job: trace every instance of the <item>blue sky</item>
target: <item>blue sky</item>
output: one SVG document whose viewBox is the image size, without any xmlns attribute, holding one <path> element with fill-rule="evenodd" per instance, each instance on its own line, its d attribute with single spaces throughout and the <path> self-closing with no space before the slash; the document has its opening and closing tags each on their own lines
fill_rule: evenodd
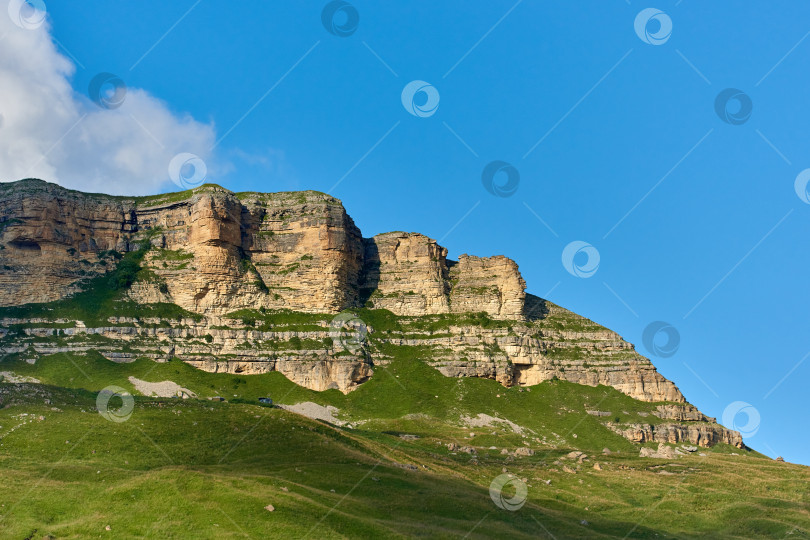
<svg viewBox="0 0 810 540">
<path fill-rule="evenodd" d="M 750 428 L 746 443 L 771 456 L 810 464 L 806 426 L 810 407 L 803 396 L 810 374 L 810 332 L 807 241 L 810 207 L 793 190 L 797 174 L 810 167 L 807 99 L 810 5 L 796 1 L 697 4 L 694 0 L 641 3 L 637 0 L 438 2 L 351 2 L 360 19 L 356 31 L 343 38 L 329 33 L 320 20 L 324 1 L 287 2 L 195 0 L 119 2 L 49 0 L 47 4 L 50 33 L 76 70 L 66 77 L 79 96 L 98 72 L 116 73 L 131 89 L 142 89 L 181 123 L 193 118 L 203 136 L 190 138 L 187 151 L 205 156 L 210 180 L 235 191 L 320 190 L 339 197 L 366 236 L 391 230 L 418 231 L 440 240 L 454 258 L 462 253 L 510 256 L 517 261 L 531 291 L 616 330 L 680 387 L 689 401 L 717 419 L 746 402 L 760 417 L 730 416 L 736 427 Z M 414 79 L 432 84 L 441 98 L 434 114 L 418 118 L 404 109 L 400 93 Z M 561 262 L 563 249 L 572 241 L 587 242 L 599 252 L 599 267 L 588 279 L 572 275 Z M 520 177 L 516 192 L 507 198 L 492 194 L 481 184 L 483 167 L 497 159 L 512 165 Z M 741 90 L 754 105 L 750 118 L 737 126 L 723 121 L 715 110 L 715 97 L 728 87 Z M 673 355 L 658 359 L 642 344 L 643 329 L 656 320 L 675 327 L 680 342 Z M 658 8 L 672 24 L 671 35 L 655 45 L 659 21 L 642 26 L 654 37 L 637 36 L 633 21 L 644 8 Z M 123 177 L 109 179 L 108 191 L 174 190 L 167 176 L 124 182 Z M 83 187 L 79 176 L 61 175 L 61 183 Z M 167 131 L 161 147 L 185 139 Z M 580 253 L 573 263 L 581 267 L 587 255 Z M 151 159 L 148 144 L 137 153 Z M 735 115 L 734 100 L 724 109 Z"/>
</svg>

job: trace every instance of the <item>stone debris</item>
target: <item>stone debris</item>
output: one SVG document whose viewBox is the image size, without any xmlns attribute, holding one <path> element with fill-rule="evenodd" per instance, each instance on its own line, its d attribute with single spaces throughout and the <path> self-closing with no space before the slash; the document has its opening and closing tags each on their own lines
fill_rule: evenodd
<svg viewBox="0 0 810 540">
<path fill-rule="evenodd" d="M 17 375 L 12 372 L 8 371 L 2 371 L 0 374 L 0 382 L 12 383 L 14 384 L 27 383 L 31 383 L 38 384 L 41 382 L 37 379 L 32 377 L 27 376 L 23 376 Z"/>
<path fill-rule="evenodd" d="M 302 402 L 292 405 L 277 404 L 281 408 L 307 417 L 313 419 L 323 421 L 340 426 L 347 423 L 336 416 L 340 411 L 337 407 L 331 406 L 324 406 L 311 402 Z"/>
<path fill-rule="evenodd" d="M 184 399 L 194 398 L 198 396 L 190 390 L 186 389 L 171 381 L 165 381 L 154 383 L 140 380 L 133 376 L 128 377 L 128 379 L 138 392 L 146 396 L 169 398 L 176 397 Z"/>
</svg>

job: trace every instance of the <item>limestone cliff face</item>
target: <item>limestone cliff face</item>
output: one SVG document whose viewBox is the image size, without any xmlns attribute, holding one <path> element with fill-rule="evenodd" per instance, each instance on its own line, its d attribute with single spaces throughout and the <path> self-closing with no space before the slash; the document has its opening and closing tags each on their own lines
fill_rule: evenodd
<svg viewBox="0 0 810 540">
<path fill-rule="evenodd" d="M 110 338 L 105 354 L 115 358 L 117 343 L 134 335 L 128 348 L 150 356 L 173 355 L 205 370 L 256 373 L 275 370 L 308 387 L 321 390 L 333 385 L 346 392 L 371 376 L 373 364 L 388 361 L 379 350 L 366 350 L 362 358 L 346 357 L 330 345 L 328 317 L 312 336 L 272 327 L 277 334 L 254 338 L 249 328 L 238 329 L 239 316 L 222 323 L 226 315 L 246 308 L 272 314 L 279 310 L 329 315 L 363 306 L 389 310 L 403 319 L 398 332 L 369 330 L 373 343 L 420 346 L 432 351 L 424 359 L 447 376 L 489 377 L 507 385 L 532 385 L 554 378 L 590 385 L 606 384 L 642 401 L 686 402 L 680 391 L 616 333 L 544 300 L 527 294 L 516 262 L 502 256 L 488 257 L 460 256 L 458 261 L 447 260 L 447 250 L 431 238 L 417 233 L 392 232 L 364 239 L 338 199 L 318 192 L 266 193 L 234 193 L 210 184 L 184 192 L 145 197 L 117 197 L 76 192 L 37 180 L 0 184 L 0 307 L 59 300 L 79 291 L 84 281 L 111 270 L 124 253 L 152 243 L 141 264 L 144 272 L 126 292 L 132 300 L 145 304 L 172 303 L 203 317 L 188 336 L 173 328 L 160 340 L 152 342 L 152 329 L 133 324 L 131 331 L 88 329 Z M 278 345 L 293 339 L 324 342 L 313 349 L 294 344 Z M 84 350 L 80 339 L 60 346 L 66 350 Z M 241 333 L 231 338 L 214 328 L 224 325 Z M 19 340 L 1 347 L 7 352 L 26 343 Z M 423 323 L 443 326 L 440 330 L 426 332 Z M 31 342 L 44 355 L 50 345 Z M 214 340 L 207 343 L 199 341 L 204 335 Z"/>
<path fill-rule="evenodd" d="M 160 227 L 159 240 L 152 242 L 160 249 L 149 252 L 148 265 L 161 280 L 134 293 L 134 299 L 145 302 L 160 298 L 157 291 L 164 282 L 164 301 L 173 302 L 193 312 L 218 315 L 246 308 L 286 309 L 309 312 L 337 312 L 357 303 L 357 282 L 362 262 L 362 241 L 359 231 L 338 201 L 331 197 L 313 192 L 266 194 L 250 193 L 237 196 L 219 188 L 210 188 L 181 201 L 138 209 L 136 216 L 144 227 Z"/>
<path fill-rule="evenodd" d="M 68 191 L 43 182 L 19 182 L 3 186 L 0 200 L 0 305 L 13 305 L 56 300 L 76 291 L 79 280 L 105 273 L 110 261 L 98 257 L 99 253 L 109 250 L 128 251 L 130 234 L 134 231 L 134 217 L 129 206 L 113 198 L 93 199 L 81 193 Z"/>
<path fill-rule="evenodd" d="M 106 250 L 124 252 L 136 249 L 146 230 L 160 231 L 150 239 L 156 249 L 149 252 L 146 263 L 158 278 L 152 282 L 135 284 L 130 295 L 140 302 L 170 302 L 197 313 L 222 314 L 244 308 L 261 308 L 335 312 L 356 305 L 358 298 L 358 279 L 364 259 L 361 234 L 338 200 L 316 192 L 266 194 L 250 193 L 237 195 L 216 186 L 205 186 L 185 193 L 151 197 L 131 198 L 79 193 L 40 181 L 25 181 L 1 185 L 0 206 L 0 265 L 0 306 L 57 300 L 76 292 L 82 279 L 105 273 L 113 263 L 103 256 Z"/>
<path fill-rule="evenodd" d="M 732 445 L 738 448 L 744 448 L 744 443 L 739 432 L 727 429 L 716 424 L 639 424 L 620 425 L 612 423 L 606 423 L 607 427 L 631 441 L 642 443 L 649 442 L 670 443 L 689 442 L 704 447 L 708 447 L 720 443 Z"/>
<path fill-rule="evenodd" d="M 406 233 L 395 232 L 378 235 L 365 241 L 365 270 L 361 287 L 364 293 L 370 300 L 375 308 L 387 309 L 396 314 L 414 316 L 449 312 L 446 249 L 438 245 L 436 241 L 417 233 Z"/>
<path fill-rule="evenodd" d="M 503 256 L 485 258 L 462 255 L 458 261 L 447 260 L 447 250 L 428 237 L 417 233 L 394 232 L 379 235 L 365 241 L 365 272 L 361 287 L 375 308 L 387 309 L 398 315 L 415 316 L 435 314 L 482 312 L 495 319 L 523 320 L 525 284 L 514 261 Z"/>
<path fill-rule="evenodd" d="M 514 261 L 504 256 L 486 257 L 475 257 L 464 254 L 460 256 L 459 261 L 451 266 L 449 274 L 452 285 L 450 296 L 451 311 L 455 313 L 472 312 L 484 312 L 496 319 L 521 320 L 524 316 L 525 291 L 526 285 Z"/>
</svg>

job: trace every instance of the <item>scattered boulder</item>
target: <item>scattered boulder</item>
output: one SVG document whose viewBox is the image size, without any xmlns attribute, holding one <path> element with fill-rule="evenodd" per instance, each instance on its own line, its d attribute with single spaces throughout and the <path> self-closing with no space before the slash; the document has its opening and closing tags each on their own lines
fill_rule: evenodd
<svg viewBox="0 0 810 540">
<path fill-rule="evenodd" d="M 639 457 L 646 457 L 659 458 L 672 459 L 677 458 L 679 454 L 674 451 L 671 447 L 669 447 L 663 443 L 659 443 L 658 449 L 654 450 L 650 448 L 645 447 L 640 450 Z"/>
<path fill-rule="evenodd" d="M 593 468 L 598 471 L 599 471 L 603 470 L 600 464 L 598 462 L 594 464 Z"/>
<path fill-rule="evenodd" d="M 447 443 L 446 446 L 451 452 L 456 451 L 459 449 L 459 445 L 453 442 L 449 442 L 451 443 Z"/>
<path fill-rule="evenodd" d="M 566 465 L 565 464 L 562 468 L 564 472 L 572 474 L 576 474 L 576 470 L 575 470 L 571 468 Z"/>
<path fill-rule="evenodd" d="M 517 448 L 514 453 L 517 456 L 532 456 L 536 453 L 533 449 L 526 447 L 520 447 L 522 448 Z"/>
<path fill-rule="evenodd" d="M 268 512 L 273 512 L 275 509 L 273 505 L 272 504 L 268 504 L 270 505 L 265 506 L 265 510 L 270 511 Z"/>
</svg>

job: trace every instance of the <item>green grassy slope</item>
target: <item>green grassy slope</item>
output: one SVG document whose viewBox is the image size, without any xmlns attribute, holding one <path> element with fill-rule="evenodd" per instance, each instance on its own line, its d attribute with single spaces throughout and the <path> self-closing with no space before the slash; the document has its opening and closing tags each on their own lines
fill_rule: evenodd
<svg viewBox="0 0 810 540">
<path fill-rule="evenodd" d="M 527 391 L 507 389 L 490 380 L 448 379 L 420 361 L 415 350 L 376 370 L 373 379 L 345 397 L 335 390 L 319 393 L 297 387 L 276 373 L 247 376 L 203 373 L 180 362 L 115 364 L 92 353 L 85 356 L 53 355 L 31 365 L 13 356 L 0 361 L 0 370 L 33 376 L 48 385 L 0 383 L 0 481 L 0 537 L 116 538 L 361 537 L 463 537 L 648 538 L 805 538 L 810 536 L 809 475 L 806 467 L 774 462 L 755 453 L 720 446 L 676 460 L 638 459 L 638 447 L 610 432 L 583 410 L 594 408 L 632 413 L 648 406 L 609 388 L 548 381 Z M 137 398 L 132 416 L 122 424 L 108 421 L 95 411 L 95 391 L 112 384 L 131 389 L 129 375 L 153 382 L 171 380 L 201 396 L 223 395 L 232 402 Z M 337 406 L 354 428 L 330 426 L 279 409 L 234 402 L 237 398 L 251 402 L 267 394 L 286 404 L 308 401 Z M 516 512 L 499 509 L 490 499 L 488 486 L 504 469 L 527 481 L 526 505 Z M 467 428 L 458 418 L 482 413 L 508 419 L 526 428 L 525 437 L 504 426 Z M 562 458 L 574 448 L 590 455 L 575 474 L 563 471 L 562 465 L 577 469 L 577 462 Z M 515 457 L 500 454 L 526 444 L 537 450 L 533 456 Z M 476 456 L 446 448 L 446 443 L 477 447 Z M 602 456 L 603 446 L 615 452 Z"/>
</svg>

